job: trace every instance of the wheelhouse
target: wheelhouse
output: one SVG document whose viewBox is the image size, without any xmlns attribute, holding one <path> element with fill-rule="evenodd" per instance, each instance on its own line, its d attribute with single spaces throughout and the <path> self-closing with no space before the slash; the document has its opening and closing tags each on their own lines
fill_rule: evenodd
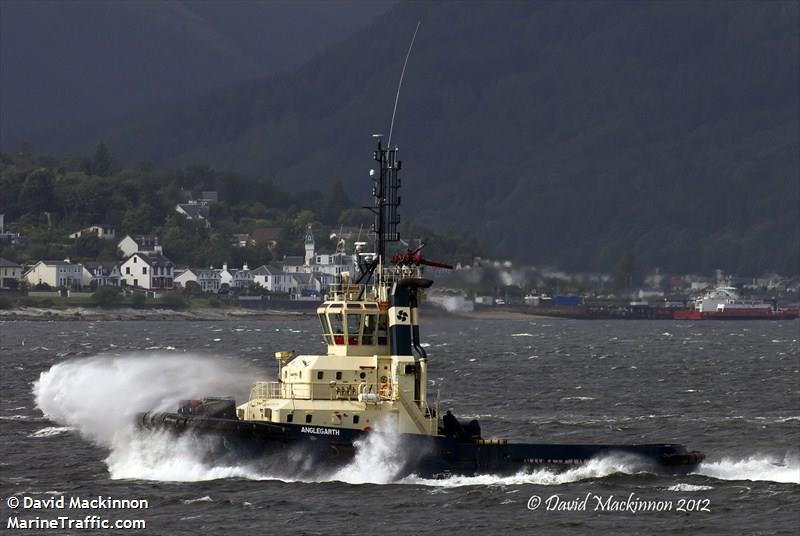
<svg viewBox="0 0 800 536">
<path fill-rule="evenodd" d="M 321 324 L 323 337 L 328 347 L 328 355 L 349 355 L 356 356 L 389 355 L 389 335 L 388 306 L 382 307 L 380 303 L 371 301 L 359 302 L 332 301 L 323 303 L 317 310 Z"/>
</svg>

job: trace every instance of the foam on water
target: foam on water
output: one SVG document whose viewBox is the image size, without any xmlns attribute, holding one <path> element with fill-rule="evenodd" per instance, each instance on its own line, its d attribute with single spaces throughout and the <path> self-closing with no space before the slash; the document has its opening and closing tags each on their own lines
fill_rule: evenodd
<svg viewBox="0 0 800 536">
<path fill-rule="evenodd" d="M 773 481 L 771 482 L 800 484 L 800 455 L 787 453 L 783 458 L 776 456 L 753 455 L 743 459 L 724 458 L 719 461 L 705 461 L 700 465 L 696 474 L 724 480 Z"/>
<path fill-rule="evenodd" d="M 685 483 L 680 483 L 675 485 L 674 485 L 667 488 L 668 491 L 683 492 L 706 491 L 714 489 L 712 486 L 700 485 L 696 485 Z"/>
<path fill-rule="evenodd" d="M 395 432 L 381 432 L 388 427 L 379 423 L 374 429 L 375 433 L 367 434 L 366 439 L 356 442 L 356 456 L 352 462 L 332 475 L 331 480 L 337 480 L 353 484 L 373 483 L 378 484 L 388 484 L 395 480 L 405 461 L 405 455 L 403 450 L 400 446 L 399 435 Z"/>
<path fill-rule="evenodd" d="M 604 478 L 614 474 L 634 474 L 647 471 L 647 465 L 637 458 L 629 456 L 611 456 L 591 460 L 586 464 L 564 471 L 556 471 L 548 469 L 541 469 L 528 472 L 520 472 L 514 475 L 506 476 L 495 475 L 461 476 L 454 476 L 443 479 L 424 479 L 413 476 L 402 479 L 403 483 L 440 487 L 483 486 L 543 485 L 552 486 L 593 479 Z"/>
<path fill-rule="evenodd" d="M 50 437 L 63 434 L 75 429 L 71 427 L 45 427 L 33 433 L 28 435 L 28 437 L 37 438 Z"/>
<path fill-rule="evenodd" d="M 248 390 L 254 374 L 228 360 L 216 359 L 196 355 L 154 354 L 150 353 L 119 356 L 101 356 L 65 361 L 57 364 L 41 374 L 33 389 L 37 406 L 47 418 L 61 425 L 40 430 L 39 437 L 74 429 L 86 438 L 110 450 L 106 463 L 112 478 L 129 478 L 171 481 L 193 481 L 235 477 L 257 478 L 262 476 L 245 467 L 210 464 L 203 460 L 204 446 L 188 437 L 177 439 L 164 433 L 143 432 L 135 427 L 135 415 L 145 411 L 173 411 L 179 400 L 214 395 L 237 395 Z"/>
</svg>

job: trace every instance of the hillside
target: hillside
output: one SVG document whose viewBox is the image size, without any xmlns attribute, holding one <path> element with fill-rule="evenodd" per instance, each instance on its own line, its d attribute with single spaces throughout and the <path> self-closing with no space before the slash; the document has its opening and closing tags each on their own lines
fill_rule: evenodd
<svg viewBox="0 0 800 536">
<path fill-rule="evenodd" d="M 180 169 L 159 169 L 144 165 L 129 169 L 121 168 L 103 144 L 90 157 L 75 160 L 22 153 L 0 153 L 0 212 L 5 218 L 6 230 L 24 236 L 18 243 L 0 239 L 0 258 L 30 264 L 42 259 L 62 259 L 68 257 L 76 261 L 117 260 L 116 242 L 127 234 L 155 234 L 171 260 L 181 265 L 198 266 L 247 263 L 253 267 L 303 253 L 306 228 L 311 225 L 319 253 L 334 252 L 337 241 L 330 235 L 346 226 L 362 230 L 364 240 L 372 220 L 367 212 L 354 206 L 339 183 L 334 183 L 324 192 L 314 191 L 288 192 L 263 179 L 257 179 L 196 165 Z M 426 252 L 455 262 L 468 261 L 484 251 L 470 236 L 443 237 L 424 229 L 406 227 L 403 232 L 427 240 Z M 219 200 L 208 205 L 208 225 L 187 219 L 175 211 L 176 205 L 199 197 L 202 191 L 215 191 Z M 94 224 L 104 224 L 115 228 L 117 240 L 106 241 L 91 235 L 69 238 L 71 234 Z M 260 242 L 256 229 L 271 228 L 275 237 Z M 240 233 L 252 239 L 242 248 Z M 353 251 L 354 236 L 347 243 L 348 250 Z"/>
<path fill-rule="evenodd" d="M 404 84 L 394 139 L 406 160 L 402 213 L 406 219 L 442 229 L 466 228 L 496 248 L 493 253 L 535 263 L 557 264 L 567 269 L 608 269 L 632 253 L 638 265 L 674 271 L 708 271 L 718 267 L 748 275 L 771 269 L 792 273 L 800 271 L 800 52 L 797 47 L 800 16 L 797 2 L 624 2 L 402 3 L 338 46 L 326 50 L 298 70 L 228 88 L 129 117 L 124 121 L 57 133 L 34 142 L 46 151 L 84 151 L 102 139 L 124 159 L 181 165 L 199 162 L 273 179 L 276 184 L 297 189 L 343 181 L 359 204 L 370 165 L 371 132 L 387 130 L 404 51 L 417 20 L 423 21 Z"/>
<path fill-rule="evenodd" d="M 113 119 L 156 101 L 196 97 L 211 89 L 296 67 L 325 47 L 345 37 L 388 8 L 389 3 L 340 0 L 334 4 L 323 0 L 252 2 L 223 2 L 211 0 L 172 0 L 166 3 L 141 0 L 64 2 L 60 0 L 2 0 L 0 7 L 0 148 L 11 151 L 42 129 L 61 130 L 74 123 Z"/>
</svg>

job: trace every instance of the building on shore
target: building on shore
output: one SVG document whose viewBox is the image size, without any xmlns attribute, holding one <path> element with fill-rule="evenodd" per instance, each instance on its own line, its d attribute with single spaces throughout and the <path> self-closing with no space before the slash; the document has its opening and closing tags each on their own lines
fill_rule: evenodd
<svg viewBox="0 0 800 536">
<path fill-rule="evenodd" d="M 121 279 L 121 285 L 141 288 L 147 290 L 168 290 L 174 288 L 174 263 L 163 255 L 148 255 L 138 252 L 130 256 L 120 265 Z"/>
<path fill-rule="evenodd" d="M 214 293 L 218 293 L 221 285 L 221 271 L 212 267 L 206 268 L 187 268 L 181 271 L 175 276 L 174 281 L 175 286 L 186 288 L 187 284 L 192 282 L 196 283 L 203 292 Z"/>
<path fill-rule="evenodd" d="M 163 251 L 157 236 L 153 235 L 127 235 L 117 244 L 117 249 L 123 258 L 127 258 L 136 253 L 142 253 L 146 255 L 162 255 Z"/>
<path fill-rule="evenodd" d="M 4 258 L 0 258 L 0 289 L 15 289 L 19 287 L 23 280 L 23 267 L 20 265 Z"/>
<path fill-rule="evenodd" d="M 28 270 L 24 273 L 24 277 L 29 286 L 46 285 L 53 288 L 63 287 L 84 286 L 85 282 L 83 266 L 79 263 L 73 263 L 68 259 L 63 260 L 41 260 L 37 262 Z"/>
</svg>

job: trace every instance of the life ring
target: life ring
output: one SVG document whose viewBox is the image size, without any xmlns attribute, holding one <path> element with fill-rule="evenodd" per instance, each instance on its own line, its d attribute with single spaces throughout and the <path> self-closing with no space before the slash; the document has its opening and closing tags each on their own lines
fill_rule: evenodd
<svg viewBox="0 0 800 536">
<path fill-rule="evenodd" d="M 388 399 L 392 397 L 392 387 L 390 383 L 383 383 L 380 387 L 379 392 L 380 396 L 385 399 Z"/>
</svg>

